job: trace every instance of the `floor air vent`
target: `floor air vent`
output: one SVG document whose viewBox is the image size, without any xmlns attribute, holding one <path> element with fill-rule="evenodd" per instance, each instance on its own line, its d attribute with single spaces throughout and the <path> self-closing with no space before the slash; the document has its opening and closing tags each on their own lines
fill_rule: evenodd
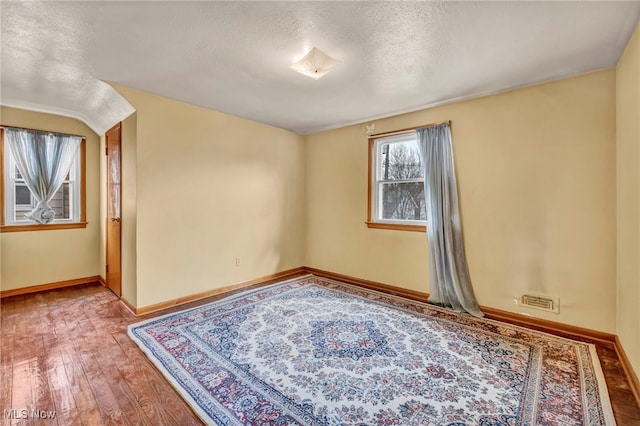
<svg viewBox="0 0 640 426">
<path fill-rule="evenodd" d="M 557 313 L 559 312 L 559 299 L 555 299 L 543 296 L 531 295 L 526 294 L 521 296 L 520 300 L 520 304 L 524 306 Z"/>
</svg>

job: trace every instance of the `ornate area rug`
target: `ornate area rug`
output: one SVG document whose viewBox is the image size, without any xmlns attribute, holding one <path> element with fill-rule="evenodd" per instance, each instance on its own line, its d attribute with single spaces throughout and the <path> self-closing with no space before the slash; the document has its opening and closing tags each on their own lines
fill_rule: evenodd
<svg viewBox="0 0 640 426">
<path fill-rule="evenodd" d="M 412 301 L 313 276 L 306 276 L 235 296 L 210 304 L 131 325 L 128 333 L 206 423 L 216 425 L 481 425 L 615 425 L 605 382 L 594 346 L 490 320 L 481 320 Z"/>
</svg>

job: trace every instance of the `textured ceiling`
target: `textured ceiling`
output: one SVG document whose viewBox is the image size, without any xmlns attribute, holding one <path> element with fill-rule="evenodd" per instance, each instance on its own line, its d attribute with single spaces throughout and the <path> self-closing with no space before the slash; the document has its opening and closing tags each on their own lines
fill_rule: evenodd
<svg viewBox="0 0 640 426">
<path fill-rule="evenodd" d="M 639 18 L 639 2 L 347 2 L 52 2 L 2 2 L 1 103 L 7 105 L 79 117 L 100 134 L 134 110 L 107 82 L 112 82 L 302 133 L 308 133 L 457 100 L 615 66 Z M 302 57 L 314 45 L 342 63 L 317 82 L 290 69 L 291 64 Z"/>
</svg>

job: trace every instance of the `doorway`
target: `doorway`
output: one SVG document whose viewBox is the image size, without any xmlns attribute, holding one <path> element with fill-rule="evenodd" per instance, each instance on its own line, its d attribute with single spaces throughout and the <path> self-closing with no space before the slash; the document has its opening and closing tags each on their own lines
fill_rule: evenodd
<svg viewBox="0 0 640 426">
<path fill-rule="evenodd" d="M 119 123 L 106 132 L 107 180 L 106 179 L 107 191 L 106 246 L 106 286 L 119 297 L 121 296 L 121 193 L 122 189 L 121 184 L 121 123 Z"/>
</svg>

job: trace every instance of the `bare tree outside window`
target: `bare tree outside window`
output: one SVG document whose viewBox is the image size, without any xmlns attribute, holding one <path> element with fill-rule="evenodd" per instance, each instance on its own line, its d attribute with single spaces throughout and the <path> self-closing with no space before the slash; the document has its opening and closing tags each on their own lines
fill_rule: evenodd
<svg viewBox="0 0 640 426">
<path fill-rule="evenodd" d="M 417 145 L 415 140 L 385 143 L 380 146 L 378 159 L 379 181 L 379 195 L 381 204 L 380 219 L 386 220 L 413 221 L 425 221 L 426 217 L 423 172 Z"/>
</svg>

